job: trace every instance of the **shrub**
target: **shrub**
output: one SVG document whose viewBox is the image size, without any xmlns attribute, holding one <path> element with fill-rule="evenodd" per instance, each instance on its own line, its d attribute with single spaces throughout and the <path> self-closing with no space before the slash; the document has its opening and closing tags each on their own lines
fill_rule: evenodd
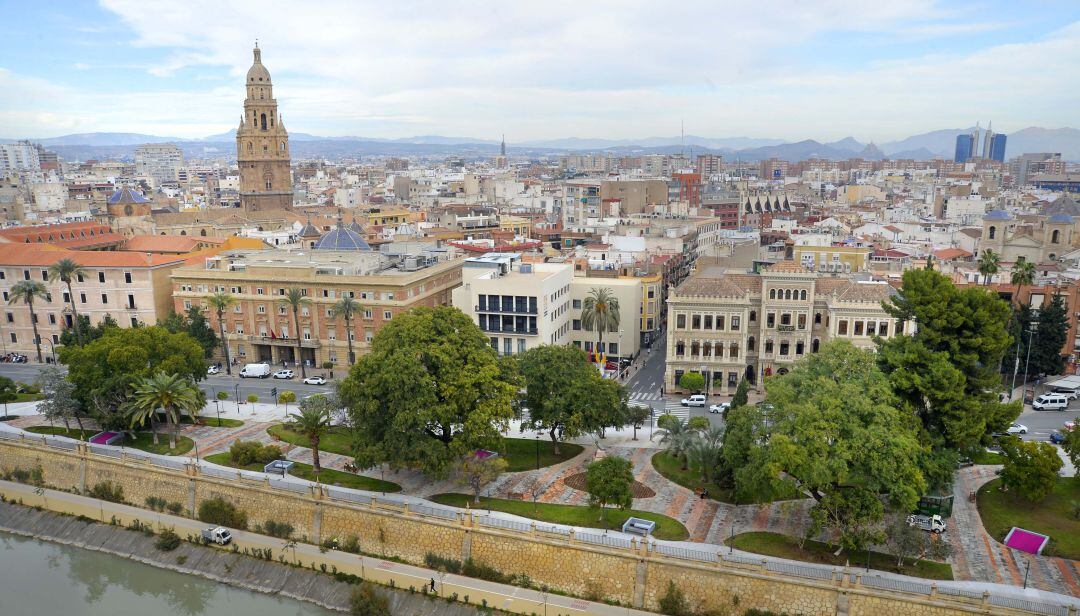
<svg viewBox="0 0 1080 616">
<path fill-rule="evenodd" d="M 172 529 L 165 529 L 160 535 L 155 543 L 155 547 L 159 550 L 165 552 L 169 552 L 175 550 L 180 544 L 182 540 Z"/>
<path fill-rule="evenodd" d="M 96 484 L 88 490 L 87 495 L 93 498 L 115 503 L 121 503 L 125 502 L 123 494 L 123 487 L 110 481 L 104 481 Z"/>
<path fill-rule="evenodd" d="M 389 605 L 387 598 L 376 591 L 370 583 L 362 583 L 359 588 L 354 589 L 350 597 L 350 614 L 353 616 L 391 616 Z"/>
<path fill-rule="evenodd" d="M 348 535 L 345 539 L 341 546 L 341 550 L 349 553 L 358 554 L 360 551 L 360 545 L 358 536 L 354 535 Z"/>
<path fill-rule="evenodd" d="M 40 487 L 44 487 L 43 469 L 39 466 L 28 469 L 24 469 L 17 467 L 3 473 L 2 478 L 10 481 Z"/>
<path fill-rule="evenodd" d="M 243 530 L 247 528 L 247 513 L 238 509 L 231 503 L 219 497 L 215 497 L 204 501 L 200 504 L 198 512 L 198 519 L 204 522 Z"/>
<path fill-rule="evenodd" d="M 691 614 L 688 602 L 683 592 L 676 586 L 674 582 L 669 580 L 666 592 L 660 599 L 659 604 L 661 613 L 670 616 L 690 616 Z"/>
<path fill-rule="evenodd" d="M 465 576 L 477 578 L 500 583 L 511 583 L 511 576 L 508 576 L 489 566 L 476 563 L 470 558 L 462 563 L 461 572 Z"/>
<path fill-rule="evenodd" d="M 164 498 L 153 496 L 149 496 L 145 498 L 145 503 L 148 508 L 154 511 L 163 511 L 167 504 L 166 500 Z"/>
<path fill-rule="evenodd" d="M 256 525 L 256 532 L 278 538 L 286 539 L 290 538 L 294 531 L 294 527 L 290 524 L 285 522 L 277 522 L 272 520 L 268 520 L 263 525 Z"/>
<path fill-rule="evenodd" d="M 455 574 L 461 573 L 462 565 L 461 561 L 452 558 L 444 557 L 428 552 L 425 556 L 425 563 L 427 567 L 440 571 L 443 571 Z"/>
<path fill-rule="evenodd" d="M 182 503 L 178 502 L 170 502 L 165 505 L 166 510 L 170 513 L 174 515 L 179 515 L 183 511 L 183 507 Z"/>
<path fill-rule="evenodd" d="M 279 447 L 272 445 L 267 445 L 254 441 L 247 441 L 237 440 L 230 447 L 229 454 L 231 461 L 239 466 L 246 466 L 253 463 L 266 464 L 282 457 L 282 452 Z"/>
</svg>

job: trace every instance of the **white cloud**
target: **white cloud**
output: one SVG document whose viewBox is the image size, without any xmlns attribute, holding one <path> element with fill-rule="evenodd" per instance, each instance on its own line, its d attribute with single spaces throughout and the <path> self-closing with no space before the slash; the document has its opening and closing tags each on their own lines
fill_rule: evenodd
<svg viewBox="0 0 1080 616">
<path fill-rule="evenodd" d="M 405 136 L 426 133 L 495 137 L 505 131 L 512 140 L 566 136 L 626 137 L 676 133 L 682 119 L 691 133 L 715 136 L 740 135 L 831 139 L 850 135 L 880 141 L 930 129 L 991 119 L 1003 130 L 1035 124 L 1054 126 L 1069 124 L 1080 97 L 1080 84 L 1070 77 L 1080 58 L 1080 26 L 1074 23 L 1037 41 L 991 46 L 1009 28 L 992 14 L 973 21 L 968 11 L 927 0 L 875 4 L 859 0 L 659 3 L 651 0 L 481 3 L 332 1 L 313 3 L 200 0 L 179 4 L 163 0 L 101 0 L 136 34 L 130 62 L 144 65 L 143 49 L 165 49 L 169 58 L 147 69 L 151 79 L 192 79 L 169 93 L 141 92 L 136 82 L 120 95 L 63 89 L 63 96 L 0 97 L 0 135 L 28 135 L 56 129 L 27 119 L 30 109 L 76 118 L 80 130 L 121 130 L 194 137 L 231 128 L 238 118 L 252 41 L 258 37 L 289 129 L 329 135 Z M 962 56 L 929 55 L 935 42 L 958 36 L 986 38 L 987 46 Z M 866 39 L 909 42 L 902 58 L 876 62 Z M 831 57 L 806 51 L 821 41 L 843 41 L 856 36 L 863 41 L 858 50 Z M 202 85 L 225 70 L 233 84 L 206 91 Z M 22 114 L 22 127 L 5 120 L 4 109 Z M 22 80 L 31 92 L 54 86 Z"/>
</svg>

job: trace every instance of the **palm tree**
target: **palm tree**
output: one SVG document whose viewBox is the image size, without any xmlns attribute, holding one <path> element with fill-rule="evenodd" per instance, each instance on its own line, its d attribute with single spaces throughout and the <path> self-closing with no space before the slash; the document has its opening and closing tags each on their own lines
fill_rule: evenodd
<svg viewBox="0 0 1080 616">
<path fill-rule="evenodd" d="M 299 315 L 300 307 L 312 304 L 311 300 L 307 297 L 302 289 L 294 287 L 289 288 L 285 296 L 279 301 L 280 305 L 291 309 L 294 319 L 294 326 L 296 337 L 296 360 L 301 369 L 301 377 L 306 379 L 306 372 L 301 355 L 301 339 L 299 323 Z"/>
<path fill-rule="evenodd" d="M 687 456 L 698 469 L 701 473 L 702 480 L 706 483 L 712 482 L 713 471 L 720 462 L 721 445 L 698 436 L 689 446 L 687 450 Z"/>
<path fill-rule="evenodd" d="M 688 466 L 687 453 L 697 434 L 694 430 L 690 429 L 688 423 L 679 417 L 669 416 L 662 423 L 663 427 L 659 431 L 661 438 L 660 443 L 666 445 L 668 452 L 682 462 L 682 470 L 686 470 Z"/>
<path fill-rule="evenodd" d="M 589 292 L 582 305 L 581 323 L 586 330 L 591 331 L 596 328 L 598 335 L 597 355 L 599 355 L 603 346 L 603 335 L 605 331 L 614 332 L 618 330 L 620 319 L 620 311 L 619 302 L 610 288 L 597 288 L 593 287 Z"/>
<path fill-rule="evenodd" d="M 236 302 L 236 298 L 229 294 L 224 292 L 216 292 L 207 298 L 207 304 L 216 311 L 219 324 L 219 330 L 227 374 L 231 377 L 231 364 L 229 352 L 229 348 L 226 337 L 223 316 L 225 310 Z"/>
<path fill-rule="evenodd" d="M 1017 262 L 1013 265 L 1011 277 L 1011 283 L 1017 286 L 1017 296 L 1018 304 L 1021 290 L 1024 285 L 1032 285 L 1034 281 L 1035 271 L 1035 264 L 1029 261 L 1026 260 Z M 1027 304 L 1030 304 L 1030 296 Z"/>
<path fill-rule="evenodd" d="M 355 363 L 355 356 L 353 348 L 352 327 L 352 319 L 354 315 L 360 312 L 363 307 L 350 296 L 345 296 L 335 304 L 332 309 L 333 314 L 344 319 L 346 328 L 346 335 L 348 347 L 348 355 L 350 367 Z"/>
<path fill-rule="evenodd" d="M 993 251 L 988 249 L 981 254 L 978 260 L 978 270 L 980 274 L 984 276 L 984 285 L 988 285 L 990 277 L 999 271 L 999 267 L 1000 255 Z"/>
<path fill-rule="evenodd" d="M 319 446 L 321 438 L 331 429 L 332 415 L 328 399 L 324 396 L 314 396 L 302 402 L 298 413 L 288 414 L 292 430 L 307 437 L 312 449 L 313 470 L 316 475 L 321 469 L 319 454 Z"/>
<path fill-rule="evenodd" d="M 165 413 L 167 423 L 171 424 L 170 439 L 170 449 L 176 449 L 179 425 L 183 413 L 188 412 L 193 419 L 198 413 L 200 406 L 200 397 L 198 388 L 193 382 L 180 375 L 160 372 L 152 376 L 139 379 L 136 383 L 129 405 L 132 417 L 131 426 L 141 425 L 149 418 L 153 430 L 154 416 L 161 408 Z M 158 442 L 158 434 L 154 429 L 154 443 Z"/>
<path fill-rule="evenodd" d="M 58 280 L 66 284 L 72 315 L 73 325 L 75 332 L 77 344 L 82 345 L 81 331 L 76 306 L 72 289 L 72 280 L 81 278 L 86 275 L 86 270 L 79 264 L 70 258 L 64 258 L 51 265 L 48 269 L 48 274 L 49 280 L 54 282 Z"/>
<path fill-rule="evenodd" d="M 9 304 L 14 304 L 21 301 L 27 305 L 30 313 L 33 330 L 38 362 L 44 363 L 41 350 L 41 342 L 37 326 L 37 320 L 34 308 L 34 302 L 36 298 L 46 299 L 48 295 L 45 287 L 41 282 L 24 280 L 13 285 L 10 291 L 9 300 Z"/>
</svg>

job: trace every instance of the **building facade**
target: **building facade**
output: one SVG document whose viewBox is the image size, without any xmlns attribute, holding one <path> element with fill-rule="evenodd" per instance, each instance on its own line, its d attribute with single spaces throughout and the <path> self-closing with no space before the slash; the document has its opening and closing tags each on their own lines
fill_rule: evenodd
<svg viewBox="0 0 1080 616">
<path fill-rule="evenodd" d="M 898 323 L 881 307 L 895 292 L 888 284 L 837 277 L 821 277 L 794 261 L 783 261 L 757 274 L 707 271 L 684 282 L 669 295 L 665 388 L 675 390 L 683 373 L 696 372 L 706 376 L 706 394 L 728 395 L 733 393 L 740 379 L 745 378 L 760 389 L 764 377 L 787 372 L 795 361 L 818 350 L 822 344 L 837 338 L 848 339 L 858 347 L 873 348 L 875 335 L 884 338 L 896 336 Z"/>
<path fill-rule="evenodd" d="M 136 149 L 134 154 L 136 171 L 137 175 L 148 178 L 152 180 L 154 188 L 169 183 L 177 183 L 180 179 L 180 172 L 184 165 L 184 159 L 182 150 L 174 144 L 167 143 L 159 144 L 143 144 Z"/>
<path fill-rule="evenodd" d="M 570 291 L 574 268 L 569 264 L 535 263 L 522 262 L 520 253 L 489 253 L 483 256 L 466 259 L 462 269 L 462 285 L 453 291 L 453 305 L 469 316 L 489 338 L 492 348 L 502 355 L 515 355 L 544 344 L 566 344 L 570 342 L 571 326 Z"/>
<path fill-rule="evenodd" d="M 254 61 L 246 76 L 246 98 L 244 104 L 244 114 L 236 133 L 237 147 L 237 158 L 240 175 L 240 204 L 242 209 L 249 212 L 257 211 L 291 209 L 293 197 L 288 135 L 278 112 L 277 102 L 273 97 L 272 83 L 269 72 L 261 62 L 261 50 L 256 46 L 253 51 Z"/>
</svg>

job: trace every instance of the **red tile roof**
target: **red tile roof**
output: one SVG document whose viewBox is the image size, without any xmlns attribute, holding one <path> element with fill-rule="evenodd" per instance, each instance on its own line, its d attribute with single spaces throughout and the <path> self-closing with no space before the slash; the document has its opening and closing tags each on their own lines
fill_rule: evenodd
<svg viewBox="0 0 1080 616">
<path fill-rule="evenodd" d="M 173 256 L 117 251 L 76 251 L 43 246 L 39 247 L 14 244 L 0 245 L 0 266 L 25 266 L 38 267 L 51 265 L 64 258 L 68 258 L 85 267 L 106 268 L 110 267 L 123 268 L 140 268 L 182 263 L 183 259 Z"/>
</svg>

